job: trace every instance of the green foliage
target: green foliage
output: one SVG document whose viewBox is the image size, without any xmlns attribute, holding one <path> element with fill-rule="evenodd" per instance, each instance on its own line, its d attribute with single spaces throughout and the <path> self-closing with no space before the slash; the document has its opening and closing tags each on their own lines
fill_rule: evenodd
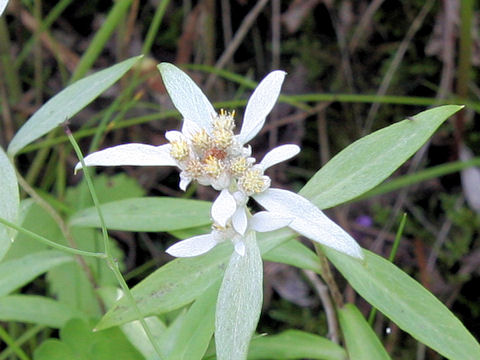
<svg viewBox="0 0 480 360">
<path fill-rule="evenodd" d="M 480 346 L 459 320 L 436 298 L 422 286 L 394 265 L 381 257 L 365 250 L 365 259 L 363 263 L 352 259 L 333 250 L 324 248 L 329 259 L 361 296 L 396 323 L 399 327 L 419 340 L 448 358 L 457 359 L 476 359 L 480 353 Z"/>
<path fill-rule="evenodd" d="M 0 263 L 0 296 L 8 294 L 26 284 L 38 276 L 51 269 L 64 263 L 73 261 L 72 257 L 57 251 L 48 250 L 27 255 L 21 258 Z"/>
<path fill-rule="evenodd" d="M 476 238 L 478 238 L 478 229 L 480 229 L 480 217 L 473 211 L 464 205 L 458 206 L 457 202 L 458 200 L 451 195 L 447 194 L 442 194 L 439 198 L 441 207 L 446 215 L 446 217 L 452 224 L 450 235 L 446 241 L 444 250 L 440 255 L 444 264 L 451 267 L 464 256 L 469 253 Z"/>
<path fill-rule="evenodd" d="M 323 275 L 329 287 L 333 281 L 316 254 L 295 239 L 296 235 L 285 229 L 256 236 L 250 227 L 245 231 L 245 256 L 234 252 L 230 240 L 218 245 L 207 254 L 192 258 L 180 258 L 161 265 L 158 269 L 129 289 L 119 270 L 125 268 L 123 251 L 114 239 L 109 239 L 105 230 L 126 231 L 169 232 L 179 237 L 186 237 L 210 231 L 210 203 L 186 198 L 145 197 L 145 191 L 132 179 L 124 175 L 96 177 L 75 187 L 62 187 L 65 162 L 59 162 L 57 170 L 60 179 L 54 179 L 60 199 L 38 191 L 54 208 L 35 197 L 38 204 L 29 199 L 19 202 L 18 186 L 12 159 L 24 148 L 76 114 L 125 74 L 140 58 L 132 58 L 73 83 L 41 107 L 15 134 L 6 153 L 0 149 L 0 217 L 46 238 L 51 242 L 38 243 L 22 232 L 16 233 L 0 225 L 0 321 L 19 322 L 22 330 L 33 324 L 47 328 L 40 338 L 46 339 L 33 352 L 33 359 L 107 359 L 201 359 L 211 355 L 219 359 L 261 359 L 274 357 L 280 359 L 344 359 L 348 355 L 350 359 L 388 359 L 389 355 L 358 309 L 352 304 L 336 309 L 346 349 L 321 336 L 297 330 L 288 330 L 277 335 L 253 336 L 261 312 L 263 293 L 263 260 L 280 262 Z M 477 359 L 480 355 L 480 346 L 460 321 L 435 297 L 406 273 L 382 257 L 365 250 L 365 259 L 358 260 L 324 247 L 324 253 L 359 295 L 416 339 L 449 359 Z M 413 155 L 432 135 L 443 122 L 462 108 L 455 104 L 431 109 L 361 138 L 342 151 L 312 177 L 300 193 L 322 209 L 353 200 L 377 186 Z M 460 259 L 469 251 L 478 226 L 478 217 L 465 209 L 455 209 L 450 198 L 444 197 L 441 202 L 456 228 L 457 241 L 446 243 L 454 261 Z M 92 66 L 115 28 L 119 26 L 132 2 L 127 0 L 115 3 L 105 22 L 80 61 L 73 78 L 81 77 Z M 196 87 L 186 76 L 172 77 L 165 83 L 171 88 L 179 87 L 181 110 L 200 123 L 210 122 L 211 108 L 191 109 L 185 97 L 191 94 L 188 88 L 183 94 L 182 81 Z M 308 101 L 321 101 L 314 97 L 283 98 L 287 103 L 309 110 Z M 103 256 L 97 257 L 73 257 L 74 248 Z M 317 44 L 310 45 L 305 37 L 301 42 L 315 53 L 321 51 Z M 13 331 L 0 333 L 5 342 L 11 344 Z M 316 75 L 328 73 L 328 64 L 317 67 Z M 52 170 L 58 165 L 53 161 L 44 170 L 53 179 Z M 48 245 L 63 245 L 66 253 L 50 249 Z M 178 71 L 171 65 L 162 65 L 165 73 Z M 33 295 L 39 288 L 49 296 Z M 155 16 L 158 21 L 164 15 L 161 8 Z M 48 328 L 59 329 L 59 337 L 50 332 Z M 321 315 L 315 318 L 315 326 L 325 318 Z M 76 143 L 72 142 L 78 156 L 82 158 Z M 419 234 L 415 223 L 409 231 Z M 351 97 L 339 101 L 359 101 Z M 42 188 L 47 189 L 51 183 L 47 181 Z M 299 60 L 306 62 L 304 53 Z M 384 96 L 382 101 L 393 101 Z"/>
<path fill-rule="evenodd" d="M 218 246 L 206 255 L 198 258 L 178 258 L 164 265 L 146 278 L 132 289 L 132 293 L 143 315 L 162 314 L 183 307 L 196 299 L 213 284 L 217 282 L 226 263 L 227 254 L 231 251 L 231 247 L 224 243 L 224 246 Z M 128 304 L 128 300 L 124 297 L 118 301 L 115 305 L 102 319 L 97 328 L 101 329 L 122 324 L 135 319 L 136 315 L 133 310 Z"/>
<path fill-rule="evenodd" d="M 378 338 L 359 310 L 352 304 L 346 304 L 343 308 L 339 309 L 339 320 L 340 326 L 344 335 L 347 348 L 350 360 L 377 360 L 389 360 L 390 357 Z"/>
<path fill-rule="evenodd" d="M 346 356 L 345 350 L 338 345 L 320 336 L 309 333 L 296 330 L 288 330 L 276 335 L 270 335 L 258 336 L 252 340 L 248 357 L 249 360 L 271 358 L 273 353 L 276 359 L 282 360 L 291 359 L 304 359 L 302 358 L 325 360 L 344 360 Z"/>
<path fill-rule="evenodd" d="M 422 146 L 439 126 L 449 117 L 460 110 L 461 106 L 450 105 L 438 107 L 421 113 L 410 119 L 404 120 L 388 127 L 375 132 L 358 140 L 337 155 L 316 173 L 302 190 L 301 194 L 310 199 L 322 209 L 337 205 L 354 198 L 373 188 L 390 175 Z"/>
<path fill-rule="evenodd" d="M 274 248 L 268 252 L 263 257 L 264 260 L 282 263 L 313 271 L 321 275 L 321 268 L 315 253 L 300 242 L 295 240 L 290 241 L 286 242 L 280 246 Z"/>
<path fill-rule="evenodd" d="M 148 232 L 161 231 L 171 231 L 204 225 L 211 223 L 208 213 L 211 203 L 186 199 L 179 199 L 163 197 L 149 197 L 147 198 L 133 198 L 116 201 L 112 201 L 102 205 L 101 209 L 108 229 L 130 231 L 144 231 Z M 80 211 L 71 217 L 70 222 L 71 226 L 92 227 L 100 227 L 100 220 L 94 207 Z"/>
<path fill-rule="evenodd" d="M 145 194 L 145 190 L 141 188 L 136 180 L 122 173 L 112 176 L 108 176 L 101 174 L 94 177 L 94 186 L 99 198 L 99 203 L 103 203 L 144 196 Z M 65 201 L 71 209 L 80 210 L 93 206 L 93 202 L 90 195 L 88 193 L 88 188 L 86 182 L 82 181 L 74 188 L 68 188 L 65 198 Z"/>
<path fill-rule="evenodd" d="M 80 311 L 60 302 L 47 297 L 31 295 L 9 295 L 0 297 L 0 321 L 6 321 L 32 323 L 46 326 L 54 328 L 60 328 L 69 320 L 77 317 L 86 318 Z"/>
<path fill-rule="evenodd" d="M 71 360 L 139 360 L 145 359 L 140 354 L 127 340 L 120 330 L 116 328 L 97 332 L 93 332 L 91 327 L 86 321 L 78 319 L 72 319 L 63 326 L 60 331 L 60 340 L 52 339 L 44 342 L 35 350 L 34 357 L 35 360 L 50 360 L 54 359 Z"/>
</svg>

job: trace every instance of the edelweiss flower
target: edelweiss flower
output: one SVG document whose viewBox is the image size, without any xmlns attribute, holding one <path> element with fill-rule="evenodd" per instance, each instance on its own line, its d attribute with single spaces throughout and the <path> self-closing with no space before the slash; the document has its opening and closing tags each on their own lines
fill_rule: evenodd
<svg viewBox="0 0 480 360">
<path fill-rule="evenodd" d="M 355 257 L 363 258 L 360 247 L 347 233 L 323 214 L 317 207 L 301 196 L 285 190 L 270 189 L 270 178 L 263 173 L 267 168 L 295 156 L 301 149 L 295 145 L 282 145 L 268 152 L 259 164 L 251 156 L 251 148 L 246 145 L 262 128 L 266 118 L 276 102 L 285 76 L 284 71 L 273 71 L 262 80 L 248 101 L 239 135 L 234 134 L 234 113 L 222 111 L 218 115 L 205 95 L 186 74 L 171 64 L 161 63 L 159 68 L 167 90 L 175 106 L 185 119 L 181 131 L 168 131 L 165 136 L 170 143 L 159 146 L 140 144 L 125 144 L 105 149 L 89 155 L 84 159 L 87 166 L 135 165 L 146 166 L 177 166 L 180 170 L 180 187 L 183 191 L 193 179 L 203 185 L 210 185 L 221 192 L 210 209 L 213 222 L 211 233 L 180 241 L 166 251 L 176 257 L 196 256 L 207 252 L 217 244 L 228 239 L 234 243 L 235 249 L 239 254 L 244 255 L 243 237 L 247 231 L 270 231 L 287 226 L 309 238 Z M 250 196 L 269 211 L 250 215 L 246 205 Z M 81 169 L 81 164 L 77 164 L 75 170 Z"/>
</svg>

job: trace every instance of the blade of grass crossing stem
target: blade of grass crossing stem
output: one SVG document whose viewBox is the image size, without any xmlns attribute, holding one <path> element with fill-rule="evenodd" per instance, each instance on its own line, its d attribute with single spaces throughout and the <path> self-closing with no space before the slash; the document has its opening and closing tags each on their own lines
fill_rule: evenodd
<svg viewBox="0 0 480 360">
<path fill-rule="evenodd" d="M 391 251 L 389 257 L 389 261 L 393 263 L 403 232 L 406 222 L 407 218 L 407 214 L 405 212 L 402 217 L 397 231 Z M 368 318 L 368 322 L 370 326 L 373 326 L 377 310 L 375 307 L 372 307 Z"/>
<path fill-rule="evenodd" d="M 74 72 L 70 81 L 72 83 L 81 78 L 89 71 L 101 52 L 105 47 L 106 43 L 117 26 L 124 17 L 130 6 L 132 0 L 120 0 L 115 2 L 113 7 L 110 11 L 105 21 L 100 29 L 94 37 L 88 48 L 82 57 Z"/>
<path fill-rule="evenodd" d="M 9 347 L 7 348 L 12 350 L 12 351 L 19 359 L 24 360 L 30 360 L 30 359 L 26 354 L 17 344 L 15 340 L 8 333 L 4 328 L 0 326 L 0 339 Z"/>
<path fill-rule="evenodd" d="M 125 98 L 130 97 L 130 95 L 133 90 L 138 84 L 136 81 L 131 81 L 126 88 L 114 101 L 108 108 L 99 123 L 96 127 L 96 131 L 88 149 L 89 153 L 91 153 L 98 150 L 98 146 L 99 146 L 102 135 L 107 132 L 108 125 L 114 123 L 116 118 L 123 118 L 125 113 L 138 102 L 138 95 L 133 97 L 133 100 L 125 104 L 124 102 Z M 113 116 L 118 110 L 118 114 L 114 117 Z M 119 109 L 122 105 L 122 107 L 119 111 Z"/>
<path fill-rule="evenodd" d="M 119 270 L 118 264 L 112 255 L 109 244 L 108 235 L 101 209 L 100 208 L 100 204 L 97 197 L 89 171 L 85 164 L 83 155 L 69 128 L 66 127 L 65 131 L 77 156 L 81 163 L 84 170 L 84 175 L 93 201 L 98 213 L 99 218 L 100 218 L 106 258 L 107 263 L 112 270 L 116 278 L 135 311 L 142 326 L 148 338 L 155 350 L 160 359 L 162 354 L 158 344 L 153 337 L 152 333 L 138 307 L 128 286 Z"/>
<path fill-rule="evenodd" d="M 12 349 L 13 346 L 19 347 L 21 346 L 28 341 L 34 339 L 35 336 L 41 331 L 45 329 L 45 326 L 41 325 L 33 325 L 35 326 L 29 328 L 25 331 L 22 334 L 22 335 L 15 339 L 14 345 L 12 345 L 7 343 L 9 346 L 4 350 L 0 353 L 0 360 L 4 360 L 10 357 L 14 353 L 18 353 Z M 24 358 L 18 357 L 22 360 Z"/>
<path fill-rule="evenodd" d="M 153 121 L 160 120 L 171 117 L 180 117 L 178 111 L 174 110 L 168 110 L 161 112 L 157 112 L 152 114 L 129 118 L 121 121 L 116 121 L 108 130 L 116 130 Z M 21 154 L 34 151 L 44 147 L 49 147 L 68 141 L 67 136 L 60 136 L 50 140 L 43 140 L 33 144 L 28 145 L 17 152 Z M 214 108 L 236 108 L 245 106 L 247 100 L 232 100 L 213 103 Z M 97 127 L 83 129 L 76 132 L 76 138 L 79 139 L 90 136 L 96 133 Z M 447 174 L 458 171 L 456 167 L 455 168 L 439 169 L 437 170 L 443 174 Z M 460 169 L 473 165 L 468 164 L 458 165 Z M 477 110 L 480 114 L 480 102 L 475 104 Z M 471 107 L 472 103 L 464 102 Z M 373 102 L 374 98 L 372 101 L 363 101 L 368 103 Z M 287 96 L 287 98 L 291 97 L 296 98 L 296 96 Z M 427 176 L 433 176 L 430 172 Z M 380 185 L 379 188 L 383 188 L 384 185 Z M 435 169 L 438 167 L 433 167 L 432 170 Z M 363 194 L 359 199 L 364 197 Z M 364 95 L 359 95 L 357 96 L 361 97 Z M 390 183 L 386 183 L 387 186 Z"/>
<path fill-rule="evenodd" d="M 224 69 L 219 69 L 213 66 L 198 64 L 189 64 L 184 66 L 187 69 L 198 70 L 212 74 L 215 74 L 220 76 L 227 80 L 234 82 L 246 88 L 251 89 L 255 89 L 259 83 L 252 80 L 245 76 L 242 76 Z M 293 100 L 291 96 L 281 95 L 280 94 L 279 101 L 286 103 L 308 112 L 312 108 L 304 102 Z"/>
<path fill-rule="evenodd" d="M 116 118 L 123 118 L 123 115 L 129 110 L 132 105 L 137 103 L 138 100 L 135 98 L 127 104 L 123 104 L 123 108 L 119 111 L 117 111 L 123 103 L 124 99 L 131 96 L 131 92 L 133 92 L 133 89 L 138 85 L 134 78 L 127 86 L 107 109 L 105 113 L 101 119 L 99 123 L 95 128 L 96 129 L 93 138 L 90 143 L 88 153 L 91 153 L 97 150 L 100 143 L 102 137 L 107 131 L 108 125 L 114 123 Z M 88 187 L 82 187 L 82 192 L 79 198 L 83 206 L 86 198 L 87 198 L 86 193 L 88 191 Z M 112 119 L 115 112 L 118 112 L 117 116 Z"/>
</svg>

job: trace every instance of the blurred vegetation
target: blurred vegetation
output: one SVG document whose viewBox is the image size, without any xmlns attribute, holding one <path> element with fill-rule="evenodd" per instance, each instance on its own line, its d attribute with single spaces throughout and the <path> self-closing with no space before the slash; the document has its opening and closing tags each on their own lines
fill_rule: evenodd
<svg viewBox="0 0 480 360">
<path fill-rule="evenodd" d="M 331 156 L 360 137 L 438 103 L 466 103 L 466 109 L 438 132 L 429 144 L 393 176 L 420 173 L 426 168 L 458 161 L 461 146 L 465 145 L 475 154 L 480 154 L 480 99 L 479 78 L 480 48 L 478 3 L 471 0 L 420 1 L 320 0 L 269 1 L 227 0 L 172 1 L 156 0 L 79 1 L 11 0 L 6 13 L 0 20 L 0 95 L 1 101 L 0 144 L 5 148 L 15 132 L 38 107 L 72 81 L 90 72 L 142 53 L 146 55 L 142 63 L 120 83 L 70 121 L 85 153 L 111 145 L 128 142 L 163 144 L 165 131 L 179 126 L 178 118 L 165 92 L 155 65 L 163 60 L 183 65 L 213 100 L 228 110 L 237 108 L 240 119 L 243 102 L 257 81 L 273 68 L 281 68 L 289 73 L 282 92 L 285 96 L 268 121 L 262 138 L 256 138 L 257 158 L 270 147 L 284 143 L 297 143 L 304 149 L 297 159 L 271 173 L 274 182 L 284 187 L 301 187 Z M 366 247 L 388 257 L 400 216 L 407 211 L 408 221 L 395 262 L 433 292 L 456 313 L 474 335 L 480 337 L 479 275 L 480 261 L 480 211 L 467 189 L 479 189 L 480 183 L 464 181 L 459 168 L 421 181 L 412 181 L 394 191 L 346 205 L 330 213 Z M 314 295 L 307 280 L 296 270 L 279 268 L 267 263 L 268 285 L 272 290 L 266 301 L 259 332 L 295 328 L 325 334 L 327 330 L 319 301 L 305 301 Z M 58 129 L 39 142 L 26 148 L 17 163 L 27 181 L 62 211 L 62 202 L 71 200 L 67 188 L 79 182 L 71 170 L 76 159 L 65 136 Z M 170 239 L 158 234 L 113 233 L 114 237 L 126 253 L 126 266 L 134 279 L 168 260 L 163 251 Z M 203 199 L 212 199 L 209 190 L 199 188 L 180 195 L 174 170 L 141 168 L 115 169 L 101 169 L 105 175 L 126 171 L 149 194 L 192 196 Z M 395 330 L 383 339 L 394 358 L 412 359 L 417 350 L 415 342 L 402 336 L 388 320 L 377 315 L 376 328 L 381 338 L 387 325 Z M 295 281 L 308 285 L 303 293 L 295 294 Z M 347 287 L 344 294 L 351 300 L 355 297 Z M 365 315 L 370 308 L 360 302 Z"/>
</svg>

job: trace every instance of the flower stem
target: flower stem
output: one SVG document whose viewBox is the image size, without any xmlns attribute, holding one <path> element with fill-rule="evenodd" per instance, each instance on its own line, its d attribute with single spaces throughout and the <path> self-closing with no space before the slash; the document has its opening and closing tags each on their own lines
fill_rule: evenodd
<svg viewBox="0 0 480 360">
<path fill-rule="evenodd" d="M 339 344 L 339 335 L 338 322 L 335 311 L 335 308 L 332 303 L 331 298 L 328 293 L 328 288 L 317 275 L 313 271 L 309 270 L 303 270 L 303 272 L 307 277 L 313 286 L 318 295 L 319 296 L 324 308 L 327 321 L 328 329 L 328 336 L 333 343 Z"/>
<path fill-rule="evenodd" d="M 62 245 L 48 239 L 42 236 L 37 234 L 17 225 L 6 220 L 0 217 L 0 223 L 28 236 L 34 239 L 47 245 L 62 251 L 75 255 L 93 257 L 102 258 L 106 258 L 105 253 L 100 253 L 84 251 L 74 248 Z"/>
<path fill-rule="evenodd" d="M 69 128 L 65 126 L 65 131 L 74 149 L 77 156 L 80 160 L 86 181 L 88 187 L 95 207 L 97 211 L 100 221 L 103 236 L 104 248 L 107 263 L 114 274 L 125 295 L 129 300 L 136 313 L 137 317 L 154 349 L 159 357 L 162 358 L 161 351 L 136 302 L 118 267 L 118 263 L 114 258 L 111 252 L 107 231 L 102 211 L 101 210 L 99 201 L 90 176 L 88 168 L 85 163 L 83 155 Z"/>
<path fill-rule="evenodd" d="M 327 259 L 323 253 L 321 248 L 319 244 L 314 244 L 316 252 L 320 262 L 321 270 L 321 275 L 329 289 L 333 300 L 337 308 L 340 308 L 344 306 L 343 298 L 340 292 L 331 272 L 329 264 Z"/>
</svg>

